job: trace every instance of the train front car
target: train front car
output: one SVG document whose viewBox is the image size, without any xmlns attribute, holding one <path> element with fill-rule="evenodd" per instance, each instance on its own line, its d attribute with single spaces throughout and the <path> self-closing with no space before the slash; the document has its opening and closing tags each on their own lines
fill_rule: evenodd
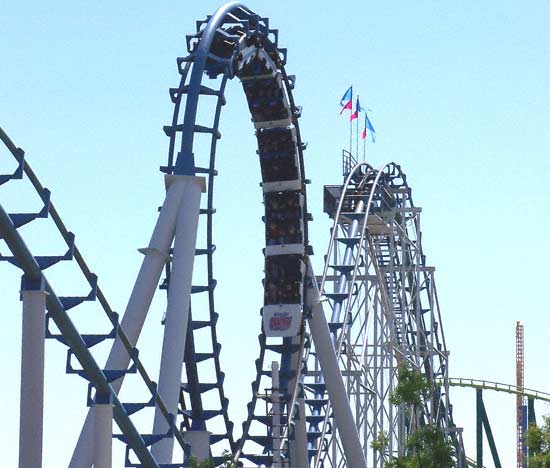
<svg viewBox="0 0 550 468">
<path fill-rule="evenodd" d="M 290 337 L 297 335 L 302 320 L 304 279 L 305 275 L 306 238 L 305 231 L 306 218 L 304 181 L 299 159 L 298 141 L 283 77 L 276 64 L 279 58 L 276 54 L 265 49 L 260 36 L 250 38 L 241 44 L 239 67 L 237 74 L 242 83 L 256 130 L 261 171 L 265 210 L 265 236 L 266 240 L 263 320 L 263 329 L 267 337 Z"/>
</svg>

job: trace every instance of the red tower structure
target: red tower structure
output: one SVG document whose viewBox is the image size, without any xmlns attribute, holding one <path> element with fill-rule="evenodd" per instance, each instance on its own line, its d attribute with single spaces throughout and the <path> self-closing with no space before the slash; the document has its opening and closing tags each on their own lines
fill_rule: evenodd
<svg viewBox="0 0 550 468">
<path fill-rule="evenodd" d="M 524 398 L 523 394 L 524 386 L 524 328 L 519 321 L 516 324 L 516 384 L 518 391 L 516 399 L 516 415 L 517 437 L 517 468 L 523 468 L 524 464 L 523 435 L 523 402 Z"/>
</svg>

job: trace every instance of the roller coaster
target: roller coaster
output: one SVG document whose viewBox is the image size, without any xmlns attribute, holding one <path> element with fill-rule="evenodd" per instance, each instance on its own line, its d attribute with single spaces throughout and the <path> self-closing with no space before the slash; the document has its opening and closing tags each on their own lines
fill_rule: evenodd
<svg viewBox="0 0 550 468">
<path fill-rule="evenodd" d="M 295 77 L 286 73 L 287 50 L 279 46 L 279 34 L 266 19 L 237 3 L 229 3 L 196 25 L 195 33 L 187 36 L 187 55 L 177 58 L 180 84 L 168 91 L 174 107 L 172 122 L 163 129 L 169 139 L 167 164 L 161 167 L 167 192 L 148 246 L 140 250 L 144 257 L 123 317 L 115 313 L 52 201 L 51 196 L 31 168 L 24 152 L 1 130 L 0 139 L 14 159 L 14 172 L 0 176 L 0 184 L 30 183 L 43 205 L 33 213 L 8 213 L 0 204 L 0 236 L 11 253 L 0 257 L 22 271 L 23 328 L 20 451 L 20 467 L 42 467 L 44 367 L 44 339 L 54 339 L 67 347 L 66 370 L 88 381 L 88 412 L 69 466 L 73 468 L 112 467 L 112 438 L 126 446 L 125 467 L 185 467 L 192 457 L 222 465 L 305 468 L 382 467 L 388 459 L 405 453 L 405 441 L 415 426 L 430 424 L 439 428 L 452 446 L 458 468 L 472 464 L 464 455 L 461 429 L 454 422 L 449 389 L 462 383 L 449 379 L 447 351 L 433 268 L 427 264 L 421 238 L 421 209 L 413 204 L 412 191 L 400 166 L 391 162 L 378 169 L 344 154 L 343 183 L 324 187 L 324 211 L 333 222 L 321 274 L 315 275 L 310 258 L 313 254 L 308 235 L 307 184 L 303 153 L 307 149 L 300 132 L 301 109 L 293 99 Z M 264 210 L 264 302 L 258 322 L 259 356 L 252 363 L 257 374 L 251 384 L 242 430 L 236 438 L 225 391 L 217 324 L 214 221 L 215 211 L 216 151 L 227 82 L 235 77 L 242 83 L 257 140 Z M 156 381 L 147 373 L 136 347 L 156 289 L 166 290 L 167 302 L 159 377 Z M 429 396 L 418 409 L 390 404 L 390 397 L 397 384 L 398 366 L 404 363 L 421 372 L 430 386 Z M 19 228 L 46 217 L 63 238 L 67 249 L 56 256 L 35 256 Z M 59 296 L 45 271 L 61 262 L 72 262 L 90 287 L 85 295 Z M 102 334 L 76 328 L 71 312 L 87 301 L 96 302 L 95 314 L 107 324 Z M 118 394 L 125 378 L 141 380 L 149 395 L 139 401 L 122 401 Z M 198 122 L 198 107 L 207 101 L 215 110 L 210 123 Z M 155 413 L 151 432 L 136 416 L 148 408 Z M 105 364 L 93 351 L 98 343 L 112 343 Z M 211 139 L 206 156 L 193 147 L 198 135 Z M 196 258 L 207 263 L 204 271 L 194 268 Z M 382 450 L 371 445 L 382 438 L 387 440 Z M 113 435 L 113 419 L 119 430 Z"/>
</svg>

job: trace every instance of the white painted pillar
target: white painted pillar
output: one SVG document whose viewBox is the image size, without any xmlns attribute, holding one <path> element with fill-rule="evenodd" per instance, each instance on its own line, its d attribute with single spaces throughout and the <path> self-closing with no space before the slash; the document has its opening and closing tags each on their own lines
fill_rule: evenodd
<svg viewBox="0 0 550 468">
<path fill-rule="evenodd" d="M 308 468 L 307 437 L 307 430 L 305 416 L 305 404 L 303 396 L 303 385 L 301 391 L 297 398 L 297 402 L 298 406 L 296 410 L 297 412 L 294 419 L 294 437 L 288 441 L 290 455 L 289 468 Z M 302 357 L 300 353 L 296 352 L 292 354 L 291 365 L 291 369 L 297 369 L 304 364 L 302 362 Z M 292 339 L 295 345 L 300 343 L 300 337 L 297 336 Z M 295 384 L 295 379 L 290 380 L 289 388 L 293 388 Z M 300 373 L 300 378 L 303 383 L 303 377 Z M 288 411 L 292 410 L 289 407 Z"/>
<path fill-rule="evenodd" d="M 211 431 L 185 431 L 183 435 L 185 442 L 189 443 L 190 447 L 190 456 L 195 458 L 200 462 L 210 459 L 210 439 Z"/>
<path fill-rule="evenodd" d="M 281 454 L 280 450 L 281 436 L 281 417 L 280 394 L 279 371 L 279 363 L 276 361 L 272 361 L 272 390 L 271 394 L 272 404 L 272 432 L 273 454 L 273 468 L 281 468 Z"/>
<path fill-rule="evenodd" d="M 340 434 L 347 466 L 355 468 L 366 468 L 367 466 L 360 440 L 347 396 L 346 390 L 336 356 L 327 321 L 320 300 L 318 286 L 309 261 L 307 274 L 309 283 L 306 295 L 306 304 L 312 308 L 308 321 L 329 398 L 331 403 L 336 427 Z"/>
<path fill-rule="evenodd" d="M 148 247 L 139 250 L 145 255 L 124 314 L 121 325 L 131 344 L 135 346 L 137 342 L 155 292 L 158 286 L 163 269 L 169 257 L 169 250 L 173 241 L 178 211 L 185 187 L 183 176 L 166 175 L 165 179 L 167 193 L 151 238 Z M 91 468 L 93 461 L 94 441 L 94 423 L 93 408 L 91 408 L 87 416 L 68 468 Z M 117 338 L 110 352 L 106 365 L 106 369 L 127 369 L 131 359 L 121 341 Z M 122 377 L 110 385 L 118 393 L 123 381 Z"/>
<path fill-rule="evenodd" d="M 294 428 L 294 439 L 289 441 L 290 451 L 291 456 L 290 459 L 290 468 L 309 468 L 308 456 L 307 431 L 305 417 L 306 419 L 305 408 L 305 402 L 303 396 L 301 396 L 297 400 L 298 406 L 297 410 L 298 412 Z"/>
<path fill-rule="evenodd" d="M 199 215 L 201 191 L 205 189 L 205 181 L 203 177 L 179 176 L 185 184 L 184 194 L 181 200 L 177 220 L 170 279 L 168 290 L 168 300 L 164 330 L 164 335 L 158 383 L 158 392 L 170 413 L 176 416 L 178 407 L 187 328 L 189 315 L 190 299 Z M 174 437 L 166 437 L 155 443 L 152 447 L 152 453 L 158 463 L 167 464 L 172 462 Z M 169 428 L 167 421 L 158 407 L 155 411 L 153 434 L 162 434 L 167 432 Z"/>
<path fill-rule="evenodd" d="M 94 405 L 94 468 L 112 468 L 112 432 L 113 410 L 113 406 L 110 401 L 110 395 L 100 400 L 97 395 Z"/>
<path fill-rule="evenodd" d="M 19 452 L 19 468 L 42 468 L 43 429 L 44 379 L 45 331 L 46 293 L 42 284 L 35 286 L 23 276 L 23 285 L 21 293 L 23 305 L 22 330 L 20 413 Z"/>
</svg>

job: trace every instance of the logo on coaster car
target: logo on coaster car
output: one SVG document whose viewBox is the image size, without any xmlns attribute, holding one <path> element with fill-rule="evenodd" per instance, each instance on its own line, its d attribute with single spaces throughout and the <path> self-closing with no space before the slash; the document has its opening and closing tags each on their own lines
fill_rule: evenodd
<svg viewBox="0 0 550 468">
<path fill-rule="evenodd" d="M 269 324 L 270 328 L 270 330 L 274 330 L 283 331 L 288 330 L 292 322 L 292 317 L 290 316 L 273 316 L 275 317 L 271 317 Z"/>
</svg>

